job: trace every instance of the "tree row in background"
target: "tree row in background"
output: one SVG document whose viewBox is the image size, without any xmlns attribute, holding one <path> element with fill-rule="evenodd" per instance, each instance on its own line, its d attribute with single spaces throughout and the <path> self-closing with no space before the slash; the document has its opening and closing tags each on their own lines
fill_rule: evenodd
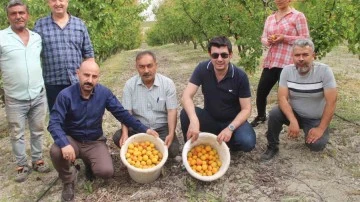
<svg viewBox="0 0 360 202">
<path fill-rule="evenodd" d="M 137 0 L 70 0 L 68 9 L 71 14 L 84 20 L 89 32 L 94 48 L 97 60 L 102 61 L 111 55 L 121 50 L 127 50 L 139 47 L 141 43 L 141 32 L 140 27 L 143 19 L 139 14 L 146 8 L 147 4 L 139 4 Z M 29 7 L 31 18 L 28 27 L 32 29 L 35 21 L 39 18 L 50 14 L 50 10 L 47 4 L 47 0 L 23 0 Z M 4 29 L 8 26 L 6 14 L 4 9 L 0 9 L 0 29 Z M 1 8 L 5 8 L 7 4 L 8 0 L 1 0 Z"/>
<path fill-rule="evenodd" d="M 260 42 L 260 39 L 266 17 L 276 9 L 274 2 L 270 0 L 163 0 L 161 6 L 155 11 L 157 20 L 153 27 L 147 33 L 147 43 L 150 45 L 162 45 L 168 43 L 188 43 L 192 42 L 195 48 L 200 47 L 206 50 L 205 46 L 208 40 L 215 36 L 224 35 L 235 39 L 235 43 L 241 58 L 239 63 L 249 71 L 254 71 L 259 64 L 259 59 L 262 54 L 263 48 Z M 360 0 L 323 0 L 321 1 L 315 0 L 294 1 L 293 6 L 304 13 L 307 18 L 310 30 L 310 34 L 315 44 L 317 56 L 320 58 L 330 51 L 333 47 L 345 42 L 353 53 L 360 55 L 360 15 L 358 11 L 360 8 Z"/>
</svg>

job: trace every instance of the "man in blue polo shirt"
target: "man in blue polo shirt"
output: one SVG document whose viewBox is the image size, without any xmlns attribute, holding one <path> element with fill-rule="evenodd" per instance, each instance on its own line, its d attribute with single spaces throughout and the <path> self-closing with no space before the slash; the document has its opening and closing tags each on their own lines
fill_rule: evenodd
<svg viewBox="0 0 360 202">
<path fill-rule="evenodd" d="M 205 132 L 209 132 L 217 135 L 219 143 L 223 141 L 227 143 L 231 151 L 242 151 L 249 152 L 255 147 L 256 141 L 256 137 L 255 132 L 247 120 L 251 113 L 251 96 L 248 78 L 245 72 L 229 62 L 232 57 L 232 45 L 228 38 L 222 36 L 211 39 L 208 45 L 208 52 L 211 59 L 200 63 L 194 71 L 186 88 L 182 96 L 182 101 L 183 109 L 180 115 L 181 127 L 185 141 L 189 139 L 195 141 L 198 137 L 200 131 Z M 193 98 L 201 84 L 204 97 L 204 108 L 195 107 Z"/>
</svg>

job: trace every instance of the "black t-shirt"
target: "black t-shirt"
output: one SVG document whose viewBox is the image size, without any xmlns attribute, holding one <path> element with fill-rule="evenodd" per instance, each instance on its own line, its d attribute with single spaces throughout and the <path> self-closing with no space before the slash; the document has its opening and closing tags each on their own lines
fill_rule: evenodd
<svg viewBox="0 0 360 202">
<path fill-rule="evenodd" d="M 190 79 L 190 83 L 198 86 L 202 85 L 202 92 L 204 96 L 204 109 L 209 112 L 212 117 L 222 122 L 229 121 L 233 120 L 237 115 L 241 109 L 239 98 L 246 98 L 251 97 L 249 82 L 248 78 L 245 72 L 237 67 L 231 63 L 229 63 L 228 71 L 224 78 L 218 83 L 215 74 L 214 67 L 210 60 L 199 63 L 192 75 Z"/>
</svg>

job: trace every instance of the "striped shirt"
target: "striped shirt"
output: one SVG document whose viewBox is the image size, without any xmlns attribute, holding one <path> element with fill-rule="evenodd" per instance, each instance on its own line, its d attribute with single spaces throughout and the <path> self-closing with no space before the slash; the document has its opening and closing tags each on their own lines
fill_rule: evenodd
<svg viewBox="0 0 360 202">
<path fill-rule="evenodd" d="M 324 108 L 326 103 L 324 95 L 324 90 L 330 88 L 336 88 L 336 82 L 332 71 L 330 67 L 324 64 L 315 62 L 313 67 L 309 73 L 303 76 L 299 74 L 295 66 L 296 65 L 289 65 L 285 67 L 282 71 L 279 83 L 280 86 L 288 88 L 289 92 L 289 100 L 290 104 L 294 111 L 302 117 L 316 119 L 320 119 L 322 116 Z"/>
<path fill-rule="evenodd" d="M 171 79 L 160 74 L 156 72 L 154 84 L 151 88 L 147 88 L 142 81 L 140 76 L 138 75 L 131 78 L 126 82 L 123 93 L 122 103 L 125 109 L 131 111 L 135 118 L 137 118 L 142 123 L 146 126 L 153 129 L 157 129 L 164 126 L 167 126 L 168 122 L 167 117 L 167 109 L 177 109 L 177 103 L 176 88 L 174 83 Z"/>
<path fill-rule="evenodd" d="M 306 18 L 304 14 L 292 8 L 291 12 L 286 15 L 278 21 L 276 20 L 275 13 L 269 16 L 266 21 L 261 39 L 262 44 L 269 48 L 266 56 L 264 61 L 263 68 L 271 68 L 275 67 L 282 68 L 286 65 L 294 63 L 291 56 L 292 50 L 292 45 L 295 40 L 301 38 L 309 38 L 309 31 Z M 284 40 L 283 42 L 271 45 L 267 41 L 268 37 L 275 34 L 280 34 L 284 35 Z"/>
<path fill-rule="evenodd" d="M 42 59 L 43 75 L 45 84 L 52 85 L 69 85 L 78 82 L 76 74 L 76 69 L 79 68 L 83 58 L 94 58 L 94 52 L 87 29 L 82 20 L 76 17 L 69 15 L 69 20 L 67 24 L 64 28 L 60 28 L 50 16 L 39 19 L 36 23 L 34 29 L 35 32 L 39 33 L 42 38 L 43 50 L 41 55 Z"/>
</svg>

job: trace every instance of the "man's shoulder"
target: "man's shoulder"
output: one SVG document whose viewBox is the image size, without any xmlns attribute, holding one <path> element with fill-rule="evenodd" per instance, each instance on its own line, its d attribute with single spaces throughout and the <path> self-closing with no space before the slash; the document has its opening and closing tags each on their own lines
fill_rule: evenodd
<svg viewBox="0 0 360 202">
<path fill-rule="evenodd" d="M 166 76 L 159 73 L 156 73 L 156 76 L 162 80 L 168 82 L 172 82 L 174 81 L 170 78 Z"/>
<path fill-rule="evenodd" d="M 107 87 L 106 86 L 99 83 L 97 84 L 96 84 L 95 88 L 100 90 L 104 92 L 105 91 L 111 92 L 111 90 Z"/>
<path fill-rule="evenodd" d="M 134 85 L 141 79 L 139 75 L 138 74 L 131 77 L 131 78 L 126 81 L 125 86 Z"/>
<path fill-rule="evenodd" d="M 51 21 L 51 15 L 47 15 L 47 16 L 42 17 L 37 20 L 36 20 L 35 24 L 38 25 L 39 24 L 43 24 L 43 23 Z"/>
<path fill-rule="evenodd" d="M 70 15 L 71 19 L 71 22 L 74 23 L 78 23 L 85 26 L 85 22 L 80 18 L 73 15 Z"/>
<path fill-rule="evenodd" d="M 314 66 L 317 68 L 324 69 L 330 68 L 329 65 L 319 62 L 314 62 Z"/>
</svg>

